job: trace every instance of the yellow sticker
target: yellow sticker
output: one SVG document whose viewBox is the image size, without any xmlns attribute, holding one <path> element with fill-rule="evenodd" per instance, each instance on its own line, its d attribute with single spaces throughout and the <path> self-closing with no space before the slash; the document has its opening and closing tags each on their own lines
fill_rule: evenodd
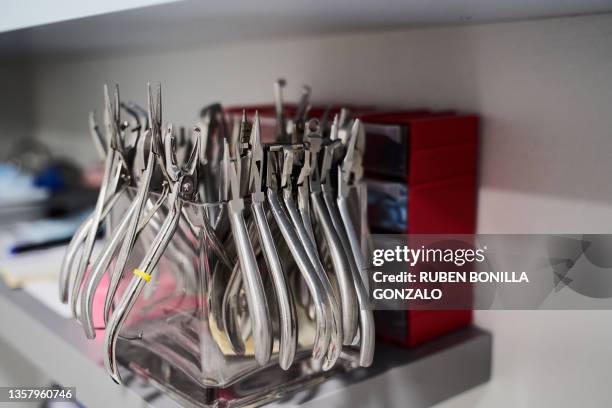
<svg viewBox="0 0 612 408">
<path fill-rule="evenodd" d="M 151 275 L 139 269 L 134 269 L 133 274 L 141 278 L 147 282 L 150 282 L 151 278 Z"/>
</svg>

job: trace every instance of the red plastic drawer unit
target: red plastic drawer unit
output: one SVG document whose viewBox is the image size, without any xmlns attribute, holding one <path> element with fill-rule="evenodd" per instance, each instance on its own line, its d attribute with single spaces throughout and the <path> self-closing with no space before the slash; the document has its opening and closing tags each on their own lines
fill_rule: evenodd
<svg viewBox="0 0 612 408">
<path fill-rule="evenodd" d="M 475 234 L 477 194 L 478 116 L 447 112 L 433 112 L 420 110 L 416 111 L 381 113 L 362 116 L 368 136 L 364 162 L 367 176 L 371 181 L 368 187 L 375 191 L 369 194 L 368 212 L 373 233 L 436 234 Z M 472 310 L 459 310 L 437 311 L 376 311 L 377 333 L 381 339 L 411 347 L 470 324 L 472 320 Z M 389 216 L 389 206 L 394 207 L 391 216 L 386 218 L 380 215 Z M 373 201 L 369 199 L 374 195 L 379 197 Z M 394 201 L 393 197 L 402 199 Z"/>
</svg>

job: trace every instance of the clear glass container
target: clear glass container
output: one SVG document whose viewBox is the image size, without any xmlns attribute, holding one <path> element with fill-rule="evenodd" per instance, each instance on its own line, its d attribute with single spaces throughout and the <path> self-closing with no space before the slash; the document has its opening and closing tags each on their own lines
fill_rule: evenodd
<svg viewBox="0 0 612 408">
<path fill-rule="evenodd" d="M 245 293 L 232 280 L 232 272 L 236 269 L 237 257 L 227 218 L 227 204 L 197 204 L 185 203 L 177 230 L 122 328 L 117 346 L 118 361 L 150 381 L 165 392 L 187 405 L 224 407 L 262 404 L 280 398 L 287 393 L 318 384 L 330 375 L 357 367 L 356 351 L 346 347 L 332 370 L 323 372 L 320 362 L 311 359 L 315 328 L 311 300 L 305 292 L 303 280 L 274 220 L 268 211 L 270 225 L 296 305 L 298 321 L 298 348 L 294 362 L 288 371 L 282 370 L 278 365 L 279 319 L 274 290 L 258 240 L 249 206 L 246 202 L 244 215 L 264 283 L 274 330 L 274 346 L 271 361 L 263 368 L 255 360 Z M 140 234 L 124 271 L 118 294 L 120 297 L 169 210 L 162 206 Z M 121 216 L 128 203 L 126 200 L 114 210 L 113 219 Z M 215 250 L 220 245 L 225 251 L 226 259 Z M 148 207 L 158 198 L 152 195 Z M 211 227 L 211 219 L 217 220 L 215 228 Z"/>
</svg>

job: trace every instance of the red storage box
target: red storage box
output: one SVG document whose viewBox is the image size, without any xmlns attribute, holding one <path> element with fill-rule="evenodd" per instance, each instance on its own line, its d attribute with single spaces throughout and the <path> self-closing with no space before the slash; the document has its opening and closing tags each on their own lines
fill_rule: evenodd
<svg viewBox="0 0 612 408">
<path fill-rule="evenodd" d="M 436 234 L 474 234 L 476 225 L 478 132 L 479 122 L 477 115 L 465 115 L 447 112 L 410 111 L 404 112 L 380 113 L 362 116 L 368 136 L 364 162 L 367 177 L 386 183 L 397 183 L 395 191 L 406 190 L 406 218 L 402 224 L 396 223 L 394 228 L 379 228 L 378 219 L 369 218 L 373 233 Z M 424 311 L 376 311 L 377 331 L 380 338 L 411 347 L 470 324 L 472 320 L 472 310 Z M 375 215 L 383 211 L 376 208 L 369 208 L 369 214 Z"/>
</svg>

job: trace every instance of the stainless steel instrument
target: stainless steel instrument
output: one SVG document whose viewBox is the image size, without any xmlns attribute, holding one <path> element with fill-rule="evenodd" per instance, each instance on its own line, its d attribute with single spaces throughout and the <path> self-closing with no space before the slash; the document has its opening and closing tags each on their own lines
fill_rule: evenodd
<svg viewBox="0 0 612 408">
<path fill-rule="evenodd" d="M 302 380 L 339 367 L 370 366 L 374 351 L 374 322 L 369 301 L 362 246 L 365 238 L 352 214 L 365 212 L 361 199 L 365 136 L 363 125 L 344 109 L 327 130 L 327 112 L 320 118 L 309 118 L 311 90 L 305 85 L 295 113 L 287 119 L 282 96 L 285 80 L 274 83 L 276 129 L 274 141 L 262 141 L 262 120 L 258 113 L 229 118 L 218 103 L 202 108 L 198 124 L 190 130 L 162 124 L 161 86 L 147 86 L 147 111 L 134 103 L 120 101 L 117 87 L 112 97 L 105 86 L 104 133 L 99 130 L 93 112 L 90 116 L 90 132 L 95 148 L 104 163 L 104 177 L 94 211 L 79 228 L 68 247 L 61 269 L 59 288 L 61 301 L 68 302 L 89 339 L 104 330 L 104 365 L 115 382 L 122 382 L 118 362 L 130 362 L 130 368 L 154 376 L 159 385 L 181 378 L 212 389 L 229 386 L 258 373 L 279 368 L 288 376 L 298 373 Z M 95 240 L 104 224 L 105 238 L 94 251 Z M 234 119 L 234 133 L 228 132 L 227 120 Z"/>
</svg>

